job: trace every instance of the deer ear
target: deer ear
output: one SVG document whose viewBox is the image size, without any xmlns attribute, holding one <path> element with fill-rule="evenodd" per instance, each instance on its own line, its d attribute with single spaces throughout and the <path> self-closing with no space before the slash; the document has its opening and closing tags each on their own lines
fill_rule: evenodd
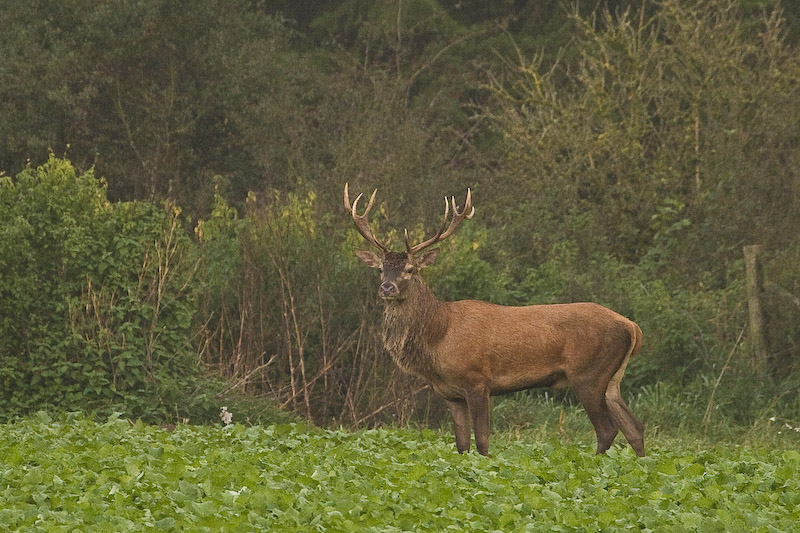
<svg viewBox="0 0 800 533">
<path fill-rule="evenodd" d="M 368 251 L 355 250 L 354 252 L 356 256 L 364 262 L 368 266 L 374 268 L 380 268 L 382 264 L 382 259 L 372 252 Z"/>
<path fill-rule="evenodd" d="M 434 263 L 440 251 L 438 247 L 424 252 L 420 257 L 418 263 L 418 267 L 421 269 L 429 266 Z"/>
</svg>

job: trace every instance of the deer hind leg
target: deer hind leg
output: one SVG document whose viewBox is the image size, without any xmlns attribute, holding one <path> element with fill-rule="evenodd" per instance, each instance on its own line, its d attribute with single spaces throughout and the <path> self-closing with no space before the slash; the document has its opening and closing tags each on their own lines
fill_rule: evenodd
<svg viewBox="0 0 800 533">
<path fill-rule="evenodd" d="M 623 399 L 620 390 L 620 383 L 624 374 L 630 355 L 628 355 L 610 381 L 605 392 L 605 400 L 609 413 L 619 427 L 638 456 L 642 457 L 645 456 L 644 442 L 644 426 L 633 414 Z"/>
<path fill-rule="evenodd" d="M 603 454 L 609 449 L 615 438 L 619 430 L 619 426 L 606 405 L 603 389 L 595 385 L 581 384 L 574 384 L 573 391 L 576 395 L 583 406 L 595 430 L 597 438 L 597 454 Z"/>
<path fill-rule="evenodd" d="M 463 453 L 469 450 L 470 446 L 471 432 L 470 412 L 466 401 L 457 401 L 445 400 L 447 406 L 453 420 L 456 443 L 457 449 L 459 453 Z"/>
<path fill-rule="evenodd" d="M 475 437 L 476 448 L 481 455 L 488 455 L 490 419 L 490 414 L 489 403 L 490 401 L 488 389 L 482 387 L 469 391 L 466 395 L 466 399 L 470 414 L 471 414 Z"/>
</svg>

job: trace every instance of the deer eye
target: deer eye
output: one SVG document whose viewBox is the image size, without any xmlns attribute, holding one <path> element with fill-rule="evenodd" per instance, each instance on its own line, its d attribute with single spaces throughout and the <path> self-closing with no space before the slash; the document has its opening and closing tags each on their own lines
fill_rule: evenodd
<svg viewBox="0 0 800 533">
<path fill-rule="evenodd" d="M 406 273 L 411 274 L 414 272 L 414 267 L 412 266 L 407 266 L 405 270 Z"/>
</svg>

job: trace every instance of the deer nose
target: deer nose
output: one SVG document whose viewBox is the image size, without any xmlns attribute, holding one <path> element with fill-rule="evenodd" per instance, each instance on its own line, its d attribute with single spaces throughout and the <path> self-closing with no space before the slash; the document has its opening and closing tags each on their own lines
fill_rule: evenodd
<svg viewBox="0 0 800 533">
<path fill-rule="evenodd" d="M 389 281 L 385 281 L 380 285 L 379 290 L 379 296 L 382 298 L 393 298 L 399 295 L 399 290 L 395 283 Z"/>
</svg>

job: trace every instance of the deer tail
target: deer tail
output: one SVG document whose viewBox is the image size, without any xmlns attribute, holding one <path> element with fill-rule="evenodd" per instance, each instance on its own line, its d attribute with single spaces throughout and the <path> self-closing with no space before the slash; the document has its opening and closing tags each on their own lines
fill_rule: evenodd
<svg viewBox="0 0 800 533">
<path fill-rule="evenodd" d="M 618 369 L 610 381 L 609 388 L 613 387 L 618 388 L 626 369 L 629 360 L 638 353 L 642 345 L 643 334 L 639 326 L 634 321 L 628 321 L 628 324 L 630 336 L 630 342 L 628 350 Z"/>
</svg>

